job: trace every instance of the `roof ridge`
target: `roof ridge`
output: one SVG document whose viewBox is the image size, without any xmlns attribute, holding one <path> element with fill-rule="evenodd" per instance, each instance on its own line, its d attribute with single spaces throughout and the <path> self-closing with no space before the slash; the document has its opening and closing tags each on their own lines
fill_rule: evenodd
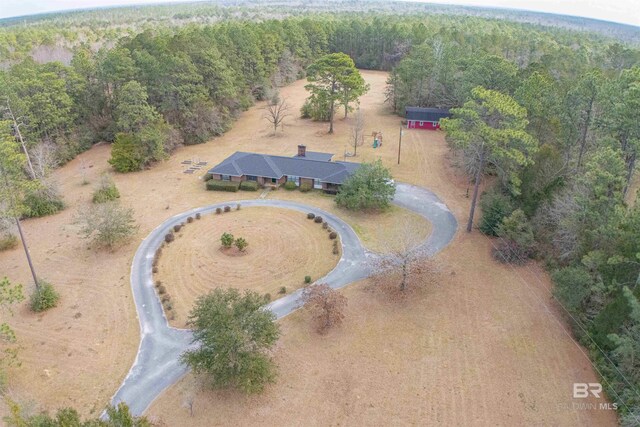
<svg viewBox="0 0 640 427">
<path fill-rule="evenodd" d="M 266 155 L 262 154 L 262 156 L 266 162 L 276 174 L 276 175 L 283 176 L 284 174 L 280 169 L 273 161 L 270 157 L 270 155 Z"/>
</svg>

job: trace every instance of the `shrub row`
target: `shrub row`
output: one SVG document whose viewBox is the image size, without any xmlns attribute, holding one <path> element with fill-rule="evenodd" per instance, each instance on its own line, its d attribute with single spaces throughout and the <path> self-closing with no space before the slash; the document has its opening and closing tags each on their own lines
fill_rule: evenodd
<svg viewBox="0 0 640 427">
<path fill-rule="evenodd" d="M 285 189 L 290 191 L 295 190 L 297 186 L 296 186 L 295 182 L 292 181 L 288 181 L 283 185 Z"/>
<path fill-rule="evenodd" d="M 206 189 L 212 191 L 218 191 L 237 192 L 241 184 L 237 182 L 225 181 L 214 180 L 210 180 L 206 182 Z"/>
<path fill-rule="evenodd" d="M 307 192 L 311 191 L 312 187 L 309 183 L 302 183 L 299 188 L 301 192 Z"/>
<path fill-rule="evenodd" d="M 245 181 L 241 182 L 239 187 L 241 190 L 248 191 L 256 191 L 258 190 L 258 186 L 257 182 L 253 181 Z"/>
</svg>

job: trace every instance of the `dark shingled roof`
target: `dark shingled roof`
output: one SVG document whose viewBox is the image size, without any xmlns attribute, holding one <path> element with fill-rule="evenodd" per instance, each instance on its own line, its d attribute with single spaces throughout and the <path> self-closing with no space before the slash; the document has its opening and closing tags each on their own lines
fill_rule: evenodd
<svg viewBox="0 0 640 427">
<path fill-rule="evenodd" d="M 348 162 L 333 162 L 309 159 L 308 157 L 289 157 L 242 152 L 236 152 L 208 171 L 211 174 L 220 174 L 234 176 L 248 175 L 279 179 L 283 176 L 296 176 L 306 178 L 318 179 L 322 182 L 334 184 L 342 184 L 361 164 Z"/>
<path fill-rule="evenodd" d="M 442 118 L 452 117 L 448 109 L 427 108 L 417 107 L 405 107 L 405 118 L 408 120 L 426 121 L 437 122 Z"/>
<path fill-rule="evenodd" d="M 300 156 L 296 155 L 292 157 L 297 158 L 299 158 L 311 160 L 326 161 L 330 161 L 333 156 L 333 154 L 329 153 L 306 151 L 305 156 Z"/>
</svg>

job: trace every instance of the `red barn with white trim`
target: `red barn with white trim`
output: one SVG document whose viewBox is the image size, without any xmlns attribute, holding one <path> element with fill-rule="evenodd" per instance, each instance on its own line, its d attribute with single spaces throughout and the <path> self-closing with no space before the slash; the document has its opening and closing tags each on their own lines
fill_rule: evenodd
<svg viewBox="0 0 640 427">
<path fill-rule="evenodd" d="M 427 108 L 417 107 L 405 107 L 405 116 L 407 123 L 407 128 L 412 129 L 424 129 L 435 130 L 440 128 L 440 119 L 451 117 L 451 114 L 448 109 Z"/>
</svg>

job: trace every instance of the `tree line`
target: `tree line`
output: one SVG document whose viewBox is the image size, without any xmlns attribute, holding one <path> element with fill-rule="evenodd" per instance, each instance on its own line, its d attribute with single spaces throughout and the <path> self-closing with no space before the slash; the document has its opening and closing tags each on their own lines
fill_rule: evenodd
<svg viewBox="0 0 640 427">
<path fill-rule="evenodd" d="M 437 34 L 412 49 L 393 69 L 388 80 L 387 101 L 396 112 L 403 113 L 405 106 L 451 108 L 453 116 L 442 123 L 457 163 L 468 175 L 471 203 L 467 231 L 478 225 L 482 233 L 498 238 L 492 242 L 496 260 L 524 265 L 530 257 L 538 258 L 546 264 L 555 283 L 554 294 L 581 343 L 590 349 L 610 398 L 618 403 L 624 423 L 634 426 L 640 416 L 640 311 L 640 206 L 632 192 L 640 147 L 640 59 L 638 50 L 615 44 L 585 42 L 581 43 L 553 43 L 542 34 L 531 31 L 526 38 L 518 36 L 509 43 L 507 34 L 483 33 L 473 42 L 453 32 Z M 477 194 L 484 179 L 492 183 L 483 195 Z M 475 222 L 475 207 L 479 199 L 483 216 Z"/>
</svg>

